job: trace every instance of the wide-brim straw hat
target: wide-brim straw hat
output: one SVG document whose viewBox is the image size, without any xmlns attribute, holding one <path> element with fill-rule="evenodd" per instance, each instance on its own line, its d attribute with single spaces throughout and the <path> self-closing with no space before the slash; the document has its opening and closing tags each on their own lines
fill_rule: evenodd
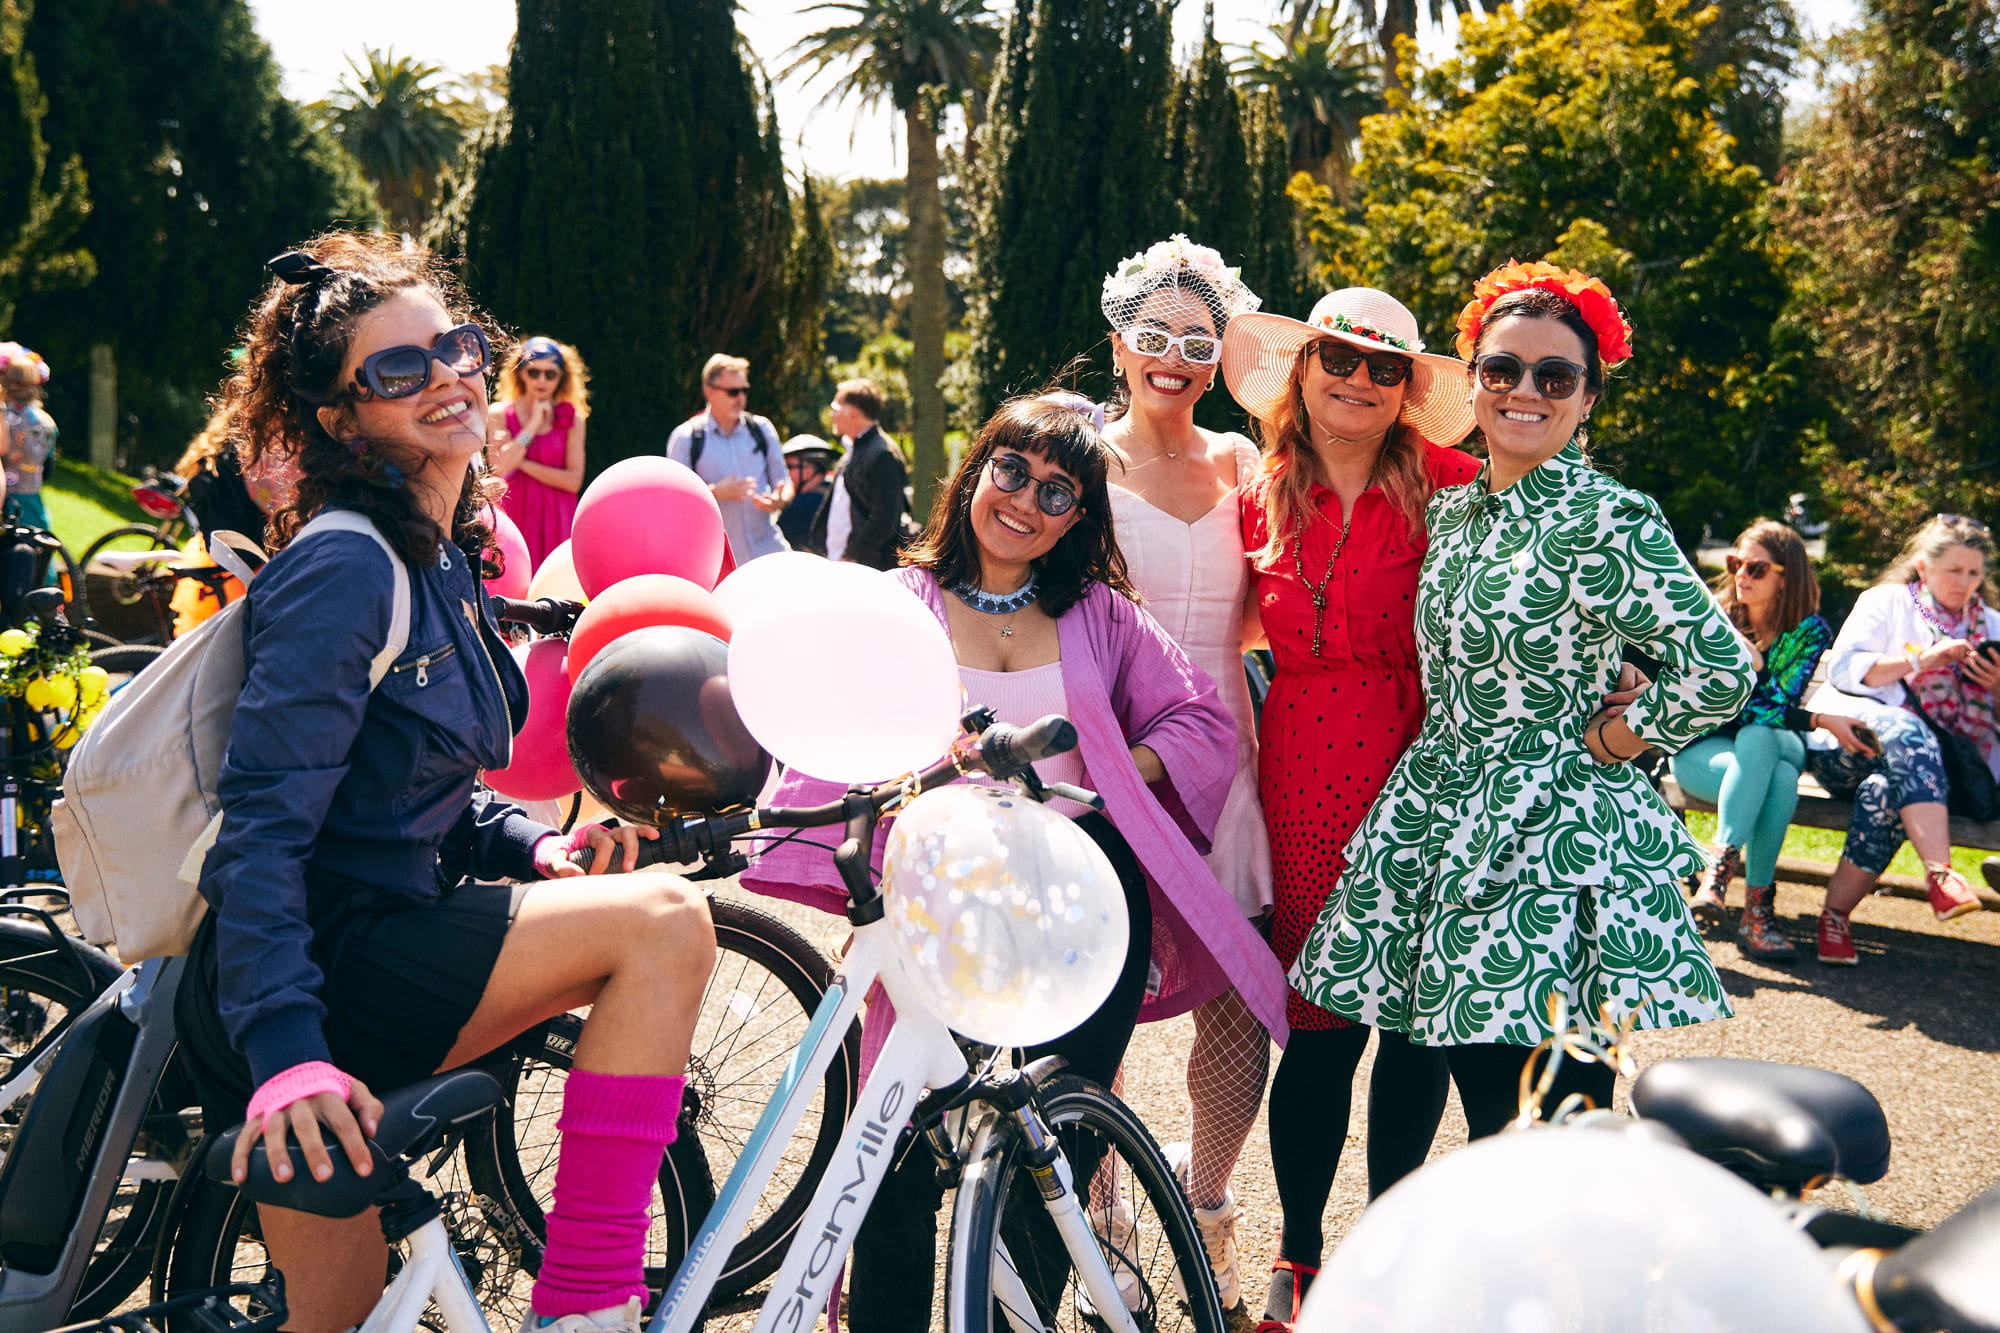
<svg viewBox="0 0 2000 1333">
<path fill-rule="evenodd" d="M 1223 340 L 1222 375 L 1232 395 L 1254 418 L 1276 420 L 1286 413 L 1292 390 L 1293 369 L 1301 348 L 1321 339 L 1336 339 L 1365 351 L 1393 352 L 1411 358 L 1413 366 L 1398 419 L 1431 443 L 1452 446 L 1473 429 L 1469 367 L 1456 357 L 1425 353 L 1414 314 L 1398 300 L 1378 289 L 1355 287 L 1332 292 L 1318 300 L 1305 321 L 1266 312 L 1247 312 L 1230 320 Z"/>
</svg>

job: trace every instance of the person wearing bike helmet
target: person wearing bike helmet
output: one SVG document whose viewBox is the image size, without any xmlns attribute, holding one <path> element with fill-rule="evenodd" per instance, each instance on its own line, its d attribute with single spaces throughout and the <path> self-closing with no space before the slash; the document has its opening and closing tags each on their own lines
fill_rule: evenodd
<svg viewBox="0 0 2000 1333">
<path fill-rule="evenodd" d="M 1488 457 L 1474 483 L 1440 491 L 1425 513 L 1430 546 L 1416 594 L 1416 637 L 1426 704 L 1423 728 L 1348 845 L 1340 885 L 1304 941 L 1290 978 L 1305 997 L 1340 1016 L 1397 1031 L 1444 1051 L 1474 1138 L 1495 1133 L 1516 1114 L 1520 1079 L 1538 1044 L 1553 1037 L 1553 1001 L 1566 1000 L 1571 1013 L 1652 1028 L 1700 1023 L 1732 1012 L 1678 883 L 1706 863 L 1703 851 L 1630 761 L 1654 746 L 1674 752 L 1738 714 L 1755 679 L 1747 646 L 1677 547 L 1656 502 L 1610 480 L 1588 464 L 1584 425 L 1603 392 L 1605 366 L 1630 356 L 1629 325 L 1601 281 L 1541 263 L 1506 267 L 1483 279 L 1459 320 L 1458 352 L 1473 363 L 1472 408 Z M 1664 665 L 1631 703 L 1604 704 L 1628 643 Z M 1566 1061 L 1553 1098 L 1577 1091 L 1608 1107 L 1615 1073 L 1603 1065 Z"/>
<path fill-rule="evenodd" d="M 1283 1039 L 1283 983 L 1269 949 L 1202 859 L 1237 764 L 1236 726 L 1210 679 L 1139 605 L 1113 532 L 1107 482 L 1112 457 L 1087 413 L 1094 406 L 1072 394 L 1008 401 L 984 426 L 935 502 L 925 531 L 894 575 L 924 602 L 950 634 L 969 704 L 990 706 L 1002 722 L 1027 723 L 1054 712 L 1068 716 L 1079 732 L 1076 750 L 1036 766 L 1045 781 L 1066 781 L 1101 794 L 1103 814 L 1057 798 L 1049 806 L 1074 819 L 1104 851 L 1124 885 L 1133 932 L 1126 962 L 1108 1000 L 1068 1035 L 1028 1054 L 1063 1054 L 1072 1072 L 1109 1087 L 1137 1022 L 1182 1014 L 1234 986 L 1265 1031 Z M 929 1328 L 938 1190 L 926 1146 L 904 1151 L 856 1238 L 849 1300 L 857 1329 L 920 1330 Z M 846 902 L 828 852 L 791 843 L 768 852 L 743 879 L 747 888 L 839 912 Z M 841 786 L 794 772 L 786 777 L 774 803 L 802 805 L 839 797 Z M 876 1012 L 864 1027 L 864 1066 L 883 1041 L 887 1026 Z M 1111 1235 L 1122 1225 L 1115 1202 L 1090 1219 L 1098 1234 Z"/>
<path fill-rule="evenodd" d="M 51 374 L 44 358 L 17 343 L 0 344 L 0 390 L 4 390 L 4 432 L 5 508 L 9 517 L 24 526 L 48 530 L 51 521 L 41 494 L 45 465 L 55 449 L 59 433 L 55 422 L 42 404 L 44 388 Z"/>
<path fill-rule="evenodd" d="M 246 675 L 219 784 L 223 821 L 199 879 L 210 908 L 179 1004 L 183 1038 L 196 1053 L 211 1125 L 247 1119 L 233 1168 L 242 1180 L 252 1143 L 263 1141 L 285 1176 L 284 1141 L 296 1136 L 316 1176 L 330 1172 L 329 1141 L 367 1172 L 366 1135 L 382 1109 L 374 1094 L 474 1060 L 551 1015 L 593 1004 L 562 1099 L 561 1144 L 546 1250 L 524 1327 L 638 1332 L 648 1201 L 678 1115 L 696 1008 L 712 967 L 714 940 L 702 894 L 671 874 L 586 875 L 569 857 L 587 846 L 596 872 L 634 863 L 636 833 L 593 826 L 566 839 L 476 784 L 478 770 L 504 766 L 527 702 L 525 681 L 497 632 L 476 566 L 494 541 L 478 514 L 494 498 L 482 469 L 489 345 L 438 260 L 395 239 L 333 231 L 270 262 L 276 277 L 253 309 L 248 354 L 226 390 L 251 465 L 276 449 L 298 463 L 297 495 L 270 524 L 280 549 L 250 586 L 244 616 Z M 287 1280 L 292 1329 L 332 1332 L 363 1319 L 382 1291 L 386 1253 L 373 1213 L 333 1222 L 262 1205 L 262 1235 Z M 371 665 L 384 650 L 403 579 L 408 581 L 407 647 L 371 689 Z M 293 541 L 310 517 L 328 509 L 361 514 L 380 536 L 335 528 Z"/>
</svg>

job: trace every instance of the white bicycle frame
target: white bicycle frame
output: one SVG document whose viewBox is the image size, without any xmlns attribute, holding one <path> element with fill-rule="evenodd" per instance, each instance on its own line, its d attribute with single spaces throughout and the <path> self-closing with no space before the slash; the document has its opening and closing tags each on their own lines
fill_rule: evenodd
<svg viewBox="0 0 2000 1333">
<path fill-rule="evenodd" d="M 491 1333 L 490 1327 L 479 1307 L 442 1219 L 436 1216 L 408 1236 L 409 1256 L 357 1333 L 415 1333 L 430 1303 L 443 1315 L 447 1333 Z"/>
<path fill-rule="evenodd" d="M 896 1011 L 896 1025 L 857 1095 L 855 1107 L 755 1324 L 753 1333 L 805 1333 L 825 1307 L 869 1205 L 893 1163 L 894 1148 L 923 1091 L 957 1082 L 967 1074 L 966 1058 L 944 1023 L 907 986 L 898 967 L 885 957 L 888 941 L 880 921 L 858 928 L 842 965 L 706 1219 L 690 1241 L 688 1252 L 647 1327 L 647 1333 L 691 1333 L 714 1287 L 736 1237 L 740 1236 L 870 988 L 879 979 Z M 1055 1164 L 1065 1189 L 1061 1198 L 1046 1205 L 1100 1318 L 1126 1333 L 1138 1333 L 1090 1227 L 1064 1158 Z M 1009 1310 L 1033 1310 L 1032 1300 L 1010 1261 L 994 1266 L 995 1295 Z"/>
</svg>

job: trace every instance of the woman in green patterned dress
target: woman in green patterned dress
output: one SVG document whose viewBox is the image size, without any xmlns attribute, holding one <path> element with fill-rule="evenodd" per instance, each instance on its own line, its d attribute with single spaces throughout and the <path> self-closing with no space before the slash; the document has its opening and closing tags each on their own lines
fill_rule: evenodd
<svg viewBox="0 0 2000 1333">
<path fill-rule="evenodd" d="M 1629 357 L 1629 328 L 1602 282 L 1545 264 L 1506 267 L 1482 280 L 1460 321 L 1459 353 L 1474 361 L 1473 407 L 1489 460 L 1473 484 L 1439 491 L 1427 510 L 1430 543 L 1418 592 L 1417 633 L 1427 707 L 1422 731 L 1346 848 L 1348 868 L 1292 968 L 1293 986 L 1329 1011 L 1444 1048 L 1474 1138 L 1498 1131 L 1515 1114 L 1519 1079 L 1537 1044 L 1551 1036 L 1552 1002 L 1648 1028 L 1690 1024 L 1730 1014 L 1718 976 L 1682 899 L 1679 881 L 1705 864 L 1702 850 L 1628 762 L 1652 746 L 1674 751 L 1738 714 L 1755 677 L 1747 647 L 1678 549 L 1655 502 L 1593 471 L 1582 452 L 1582 427 L 1603 390 L 1603 365 Z M 1661 675 L 1629 705 L 1603 706 L 1628 642 L 1663 663 Z M 1569 1060 L 1554 1090 L 1610 1104 L 1612 1071 Z"/>
</svg>

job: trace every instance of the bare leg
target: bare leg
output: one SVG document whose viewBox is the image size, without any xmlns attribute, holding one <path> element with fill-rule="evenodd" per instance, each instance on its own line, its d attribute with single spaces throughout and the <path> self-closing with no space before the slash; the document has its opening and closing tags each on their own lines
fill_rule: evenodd
<svg viewBox="0 0 2000 1333">
<path fill-rule="evenodd" d="M 1187 1082 L 1192 1114 L 1188 1191 L 1195 1206 L 1211 1209 L 1221 1206 L 1238 1158 L 1257 1119 L 1268 1074 L 1270 1041 L 1235 989 L 1228 990 L 1194 1010 L 1195 1035 L 1187 1066 Z"/>
<path fill-rule="evenodd" d="M 639 873 L 553 881 L 531 887 L 506 937 L 484 993 L 440 1069 L 453 1068 L 485 1054 L 540 1021 L 578 1007 L 593 1005 L 576 1051 L 575 1067 L 605 1074 L 674 1075 L 684 1071 L 690 1051 L 696 1008 L 713 968 L 714 936 L 703 894 L 674 875 Z M 286 1327 L 303 1333 L 338 1333 L 364 1318 L 381 1293 L 386 1268 L 385 1252 L 373 1210 L 356 1219 L 333 1221 L 279 1209 L 262 1209 L 271 1259 L 286 1275 L 289 1302 L 295 1312 Z"/>
<path fill-rule="evenodd" d="M 1927 870 L 1948 870 L 1951 865 L 1948 806 L 1939 802 L 1918 802 L 1903 807 L 1898 811 L 1908 838 Z"/>
<path fill-rule="evenodd" d="M 1825 894 L 1824 909 L 1846 918 L 1859 903 L 1873 891 L 1879 878 L 1877 873 L 1865 870 L 1843 857 L 1830 877 Z"/>
</svg>

